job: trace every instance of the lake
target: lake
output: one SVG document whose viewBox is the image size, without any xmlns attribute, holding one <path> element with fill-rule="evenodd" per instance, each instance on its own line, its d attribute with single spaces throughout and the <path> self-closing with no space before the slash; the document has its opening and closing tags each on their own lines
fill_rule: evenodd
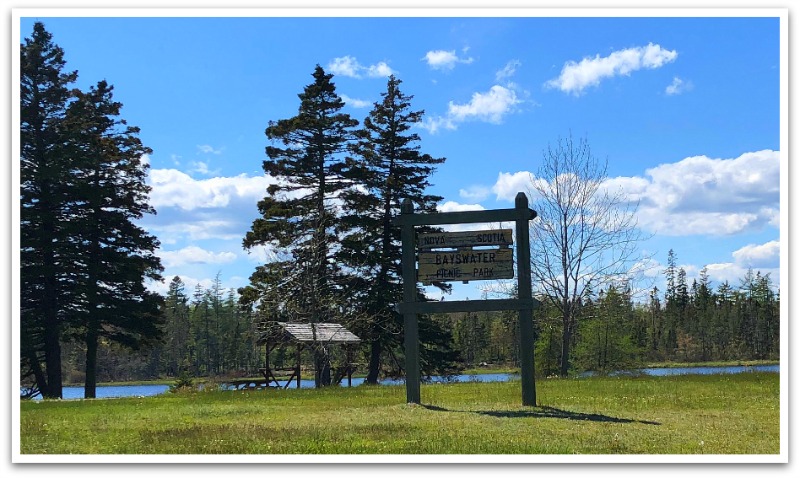
<svg viewBox="0 0 800 478">
<path fill-rule="evenodd" d="M 752 372 L 769 372 L 780 373 L 780 365 L 757 365 L 755 366 L 696 367 L 664 368 L 646 368 L 641 370 L 644 374 L 655 376 L 662 376 L 696 374 L 706 375 L 713 374 L 728 374 Z M 97 398 L 140 397 L 159 395 L 168 391 L 169 385 L 121 385 L 117 386 L 97 386 L 96 391 Z M 449 380 L 441 377 L 434 377 L 430 380 L 434 383 L 453 382 L 494 382 L 520 379 L 518 374 L 501 373 L 495 374 L 458 375 Z M 84 391 L 83 387 L 63 387 L 63 399 L 82 399 Z M 403 384 L 405 380 L 382 380 L 381 385 L 396 385 Z M 314 388 L 314 380 L 301 380 L 301 388 Z M 352 378 L 353 387 L 363 383 L 364 378 Z M 290 388 L 296 387 L 294 380 Z M 347 386 L 346 380 L 342 386 Z M 42 397 L 35 397 L 36 401 Z"/>
</svg>

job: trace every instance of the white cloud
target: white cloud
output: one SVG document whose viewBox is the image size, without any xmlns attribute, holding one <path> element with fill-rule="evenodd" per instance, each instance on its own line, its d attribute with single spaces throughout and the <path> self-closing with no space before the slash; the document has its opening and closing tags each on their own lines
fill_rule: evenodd
<svg viewBox="0 0 800 478">
<path fill-rule="evenodd" d="M 479 204 L 465 204 L 454 201 L 449 201 L 437 206 L 438 212 L 453 212 L 476 211 L 482 211 L 486 210 L 485 207 Z M 466 223 L 464 224 L 453 224 L 440 226 L 447 232 L 469 231 L 495 228 L 496 224 L 486 223 Z"/>
<path fill-rule="evenodd" d="M 211 176 L 219 174 L 219 169 L 213 171 L 209 169 L 207 162 L 199 161 L 189 163 L 192 167 L 191 172 L 196 173 L 207 176 Z"/>
<path fill-rule="evenodd" d="M 453 201 L 448 201 L 436 207 L 439 212 L 451 212 L 474 211 L 480 211 L 485 210 L 485 207 L 479 204 L 464 204 Z"/>
<path fill-rule="evenodd" d="M 371 65 L 368 67 L 366 67 L 367 76 L 374 78 L 388 77 L 395 73 L 385 62 L 380 62 L 375 65 Z"/>
<path fill-rule="evenodd" d="M 632 199 L 640 199 L 639 224 L 654 232 L 672 235 L 685 235 L 696 234 L 719 235 L 734 234 L 750 230 L 755 230 L 769 224 L 777 226 L 775 218 L 779 211 L 780 185 L 780 151 L 765 150 L 743 154 L 735 159 L 712 159 L 705 156 L 689 157 L 676 163 L 664 164 L 646 171 L 648 183 L 644 191 L 638 190 Z"/>
<path fill-rule="evenodd" d="M 659 45 L 650 44 L 644 47 L 636 47 L 612 52 L 608 57 L 601 57 L 597 54 L 594 58 L 586 57 L 579 62 L 571 61 L 566 62 L 558 78 L 553 79 L 545 83 L 546 88 L 554 88 L 579 97 L 587 87 L 599 85 L 602 79 L 609 78 L 620 75 L 627 76 L 632 72 L 643 68 L 654 69 L 674 61 L 678 55 L 677 51 L 664 49 Z"/>
<path fill-rule="evenodd" d="M 418 126 L 426 130 L 432 134 L 436 133 L 442 128 L 450 130 L 458 129 L 456 125 L 452 120 L 453 119 L 443 116 L 438 116 L 436 117 L 429 117 L 424 119 Z"/>
<path fill-rule="evenodd" d="M 214 218 L 206 220 L 198 219 L 192 216 L 176 220 L 176 222 L 167 223 L 150 221 L 144 226 L 148 231 L 154 233 L 162 244 L 175 244 L 183 240 L 196 241 L 213 239 L 226 240 L 239 240 L 243 238 L 249 224 L 244 220 L 227 220 Z"/>
<path fill-rule="evenodd" d="M 343 57 L 334 58 L 328 65 L 327 70 L 334 74 L 337 75 L 359 78 L 358 71 L 361 67 L 355 58 L 348 55 Z"/>
<path fill-rule="evenodd" d="M 209 145 L 197 145 L 197 148 L 198 152 L 206 154 L 212 154 L 219 155 L 223 152 L 223 148 L 216 149 L 213 147 Z"/>
<path fill-rule="evenodd" d="M 534 175 L 527 171 L 521 171 L 514 173 L 508 173 L 502 172 L 498 174 L 497 180 L 492 187 L 492 191 L 496 196 L 496 200 L 505 200 L 513 202 L 518 192 L 528 192 L 531 188 Z"/>
<path fill-rule="evenodd" d="M 246 250 L 247 258 L 251 261 L 259 264 L 263 264 L 274 261 L 278 259 L 277 252 L 271 244 L 266 244 L 264 245 L 258 245 Z"/>
<path fill-rule="evenodd" d="M 387 63 L 382 61 L 374 65 L 362 66 L 355 57 L 348 56 L 334 58 L 328 65 L 327 70 L 336 75 L 345 76 L 355 78 L 362 78 L 362 73 L 371 78 L 387 77 L 397 73 L 389 67 Z"/>
<path fill-rule="evenodd" d="M 491 191 L 488 187 L 480 185 L 472 185 L 465 189 L 459 189 L 459 196 L 464 199 L 476 201 L 482 201 L 486 199 Z"/>
<path fill-rule="evenodd" d="M 457 129 L 457 124 L 467 121 L 476 120 L 496 124 L 500 124 L 506 115 L 514 112 L 516 104 L 522 103 L 513 89 L 497 85 L 493 85 L 486 93 L 475 92 L 469 102 L 464 104 L 459 104 L 449 101 L 447 115 L 427 118 L 420 126 L 431 133 L 435 133 L 442 128 L 453 130 Z"/>
<path fill-rule="evenodd" d="M 472 97 L 469 103 L 459 105 L 449 101 L 448 112 L 448 117 L 458 122 L 474 118 L 493 123 L 500 123 L 504 115 L 512 111 L 513 107 L 520 102 L 513 90 L 495 84 L 487 93 L 473 93 Z"/>
<path fill-rule="evenodd" d="M 257 203 L 266 196 L 268 186 L 277 182 L 274 178 L 265 175 L 250 177 L 244 174 L 233 177 L 216 177 L 204 179 L 195 179 L 183 172 L 173 169 L 152 169 L 149 174 L 148 183 L 151 188 L 149 204 L 157 210 L 156 216 L 147 215 L 142 220 L 142 226 L 158 237 L 162 244 L 180 244 L 184 241 L 193 241 L 211 239 L 217 239 L 241 241 L 252 222 L 258 216 Z"/>
<path fill-rule="evenodd" d="M 617 177 L 608 179 L 600 186 L 613 195 L 622 192 L 628 201 L 639 203 L 638 224 L 643 230 L 663 235 L 681 236 L 690 235 L 728 235 L 757 230 L 768 226 L 780 228 L 779 184 L 780 178 L 780 151 L 765 150 L 743 154 L 734 159 L 712 159 L 705 156 L 689 157 L 675 163 L 663 164 L 647 170 L 644 177 Z M 532 191 L 532 181 L 539 181 L 528 170 L 513 173 L 500 172 L 492 189 L 498 200 L 513 201 L 517 191 Z"/>
<path fill-rule="evenodd" d="M 747 267 L 751 267 L 755 269 L 762 268 L 777 268 L 780 264 L 780 244 L 778 240 L 774 240 L 763 244 L 750 244 L 739 249 L 732 254 L 737 264 Z"/>
<path fill-rule="evenodd" d="M 236 253 L 226 251 L 215 253 L 196 246 L 189 246 L 182 249 L 173 251 L 159 251 L 157 255 L 160 257 L 165 268 L 176 267 L 182 266 L 188 264 L 223 264 L 235 261 L 237 257 Z"/>
<path fill-rule="evenodd" d="M 520 60 L 513 59 L 508 62 L 502 69 L 496 72 L 496 81 L 500 82 L 504 79 L 509 78 L 515 74 L 516 70 L 521 64 Z"/>
<path fill-rule="evenodd" d="M 151 163 L 151 159 L 149 155 L 148 154 L 144 154 L 140 157 L 140 161 L 142 165 L 150 165 Z"/>
<path fill-rule="evenodd" d="M 427 52 L 423 60 L 425 60 L 430 68 L 440 70 L 452 70 L 457 63 L 471 64 L 474 60 L 472 57 L 464 58 L 460 58 L 456 55 L 455 50 L 446 51 L 444 50 L 433 50 Z M 467 53 L 465 49 L 463 53 Z"/>
<path fill-rule="evenodd" d="M 201 180 L 197 180 L 185 173 L 174 169 L 152 169 L 149 176 L 149 184 L 152 188 L 150 195 L 150 204 L 157 209 L 167 207 L 175 207 L 188 211 L 200 208 L 218 208 L 227 206 L 233 199 L 245 199 L 255 203 L 266 196 L 266 190 L 269 185 L 277 183 L 275 179 L 268 176 L 258 176 L 250 177 L 244 174 L 233 177 L 217 177 Z"/>
<path fill-rule="evenodd" d="M 668 96 L 679 95 L 693 89 L 693 85 L 691 82 L 687 82 L 683 80 L 678 77 L 674 77 L 672 83 L 666 87 L 665 92 Z"/>
<path fill-rule="evenodd" d="M 364 100 L 356 99 L 343 94 L 339 95 L 343 101 L 347 104 L 355 108 L 365 108 L 371 106 L 372 102 Z"/>
<path fill-rule="evenodd" d="M 706 267 L 709 278 L 714 284 L 718 285 L 726 281 L 735 289 L 739 287 L 742 280 L 746 277 L 749 267 L 735 262 L 720 263 L 708 264 Z M 780 286 L 779 279 L 779 268 L 770 268 L 752 267 L 753 272 L 761 272 L 762 276 L 769 273 L 775 286 Z"/>
</svg>

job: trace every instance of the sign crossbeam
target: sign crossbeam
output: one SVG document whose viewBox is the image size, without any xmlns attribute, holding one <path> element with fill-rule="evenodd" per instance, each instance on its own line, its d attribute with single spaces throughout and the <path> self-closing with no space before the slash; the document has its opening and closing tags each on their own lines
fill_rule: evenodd
<svg viewBox="0 0 800 478">
<path fill-rule="evenodd" d="M 429 225 L 442 225 L 476 223 L 489 223 L 515 221 L 522 219 L 528 221 L 536 217 L 535 211 L 531 210 L 526 207 L 523 211 L 517 208 L 512 208 L 483 211 L 467 211 L 440 213 L 401 215 L 394 219 L 394 223 L 401 226 L 406 225 L 416 226 Z"/>
<path fill-rule="evenodd" d="M 398 312 L 403 313 L 425 314 L 442 313 L 471 312 L 496 311 L 501 311 L 525 309 L 531 309 L 539 306 L 541 304 L 535 299 L 526 300 L 518 299 L 492 299 L 490 300 L 473 300 L 444 302 L 415 302 L 403 304 L 398 304 L 396 308 Z"/>
</svg>

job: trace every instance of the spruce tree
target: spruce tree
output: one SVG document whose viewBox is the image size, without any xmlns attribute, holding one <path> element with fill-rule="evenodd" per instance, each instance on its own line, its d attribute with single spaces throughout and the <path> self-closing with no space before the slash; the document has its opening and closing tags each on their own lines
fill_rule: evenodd
<svg viewBox="0 0 800 478">
<path fill-rule="evenodd" d="M 359 123 L 341 111 L 345 104 L 336 92 L 332 77 L 317 64 L 313 74 L 314 81 L 299 94 L 300 104 L 297 116 L 270 122 L 265 132 L 271 143 L 266 149 L 267 158 L 263 163 L 264 172 L 279 180 L 267 190 L 268 195 L 257 204 L 261 218 L 256 219 L 242 242 L 245 249 L 270 245 L 281 251 L 283 259 L 269 267 L 278 275 L 266 275 L 256 272 L 251 278 L 251 291 L 242 291 L 244 297 L 252 296 L 252 289 L 280 288 L 282 305 L 275 304 L 297 320 L 312 323 L 327 321 L 338 313 L 337 302 L 344 300 L 336 279 L 340 272 L 332 257 L 338 240 L 337 233 L 339 195 L 351 185 L 341 174 L 343 156 L 353 138 L 352 130 Z M 316 352 L 317 370 L 327 370 L 326 351 L 320 344 Z M 317 377 L 317 387 L 330 383 L 329 373 Z"/>
<path fill-rule="evenodd" d="M 190 349 L 192 344 L 191 329 L 189 319 L 188 297 L 185 292 L 185 285 L 179 276 L 174 276 L 169 285 L 169 289 L 164 299 L 164 334 L 165 338 L 163 371 L 169 376 L 177 376 L 181 373 L 188 372 L 188 365 L 190 361 Z"/>
<path fill-rule="evenodd" d="M 158 240 L 134 223 L 146 214 L 155 214 L 155 210 L 147 203 L 150 188 L 144 183 L 148 166 L 141 158 L 152 151 L 143 145 L 138 137 L 139 129 L 128 125 L 119 117 L 122 104 L 113 100 L 113 87 L 103 80 L 86 92 L 79 92 L 67 112 L 64 127 L 68 140 L 67 154 L 73 167 L 74 188 L 70 191 L 71 213 L 65 224 L 71 244 L 83 254 L 76 262 L 77 270 L 71 282 L 79 311 L 76 315 L 76 332 L 86 343 L 86 369 L 85 398 L 95 398 L 98 344 L 104 339 L 134 349 L 159 337 L 160 296 L 145 289 L 145 280 L 161 280 L 162 265 L 154 253 L 159 245 Z"/>
<path fill-rule="evenodd" d="M 41 22 L 34 24 L 33 35 L 20 46 L 20 209 L 21 371 L 23 378 L 31 376 L 41 394 L 47 398 L 62 398 L 61 335 L 69 315 L 64 303 L 69 301 L 64 287 L 68 280 L 71 261 L 66 250 L 67 242 L 63 226 L 69 214 L 69 172 L 72 164 L 64 154 L 63 120 L 72 95 L 69 85 L 77 79 L 77 72 L 65 72 L 64 51 L 52 41 L 52 37 Z"/>
<path fill-rule="evenodd" d="M 410 131 L 413 126 L 421 121 L 424 112 L 411 110 L 412 96 L 403 94 L 399 87 L 402 81 L 391 75 L 381 100 L 376 102 L 357 134 L 358 140 L 344 169 L 344 176 L 360 187 L 348 189 L 342 195 L 347 213 L 341 223 L 347 231 L 338 257 L 356 273 L 351 276 L 350 289 L 360 292 L 359 300 L 363 305 L 367 319 L 358 323 L 357 333 L 370 345 L 367 383 L 377 383 L 384 349 L 399 347 L 402 342 L 400 334 L 402 318 L 392 307 L 402 300 L 400 229 L 391 223 L 399 213 L 401 202 L 408 197 L 418 212 L 435 212 L 437 203 L 441 197 L 425 193 L 435 166 L 446 161 L 420 152 L 418 135 Z M 447 350 L 451 336 L 424 315 L 420 327 L 420 341 L 430 342 L 426 350 Z M 428 373 L 442 365 L 444 371 L 449 367 L 444 363 L 455 358 L 443 353 L 421 363 L 430 365 Z"/>
</svg>

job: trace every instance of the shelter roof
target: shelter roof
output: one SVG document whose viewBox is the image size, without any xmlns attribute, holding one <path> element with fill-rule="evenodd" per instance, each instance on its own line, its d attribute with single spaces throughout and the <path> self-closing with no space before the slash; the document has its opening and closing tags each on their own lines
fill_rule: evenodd
<svg viewBox="0 0 800 478">
<path fill-rule="evenodd" d="M 276 341 L 299 342 L 303 343 L 314 342 L 336 344 L 351 344 L 360 343 L 361 339 L 340 324 L 332 323 L 299 323 L 277 322 L 269 322 L 260 327 L 261 334 L 257 343 L 262 344 L 267 340 Z"/>
</svg>

